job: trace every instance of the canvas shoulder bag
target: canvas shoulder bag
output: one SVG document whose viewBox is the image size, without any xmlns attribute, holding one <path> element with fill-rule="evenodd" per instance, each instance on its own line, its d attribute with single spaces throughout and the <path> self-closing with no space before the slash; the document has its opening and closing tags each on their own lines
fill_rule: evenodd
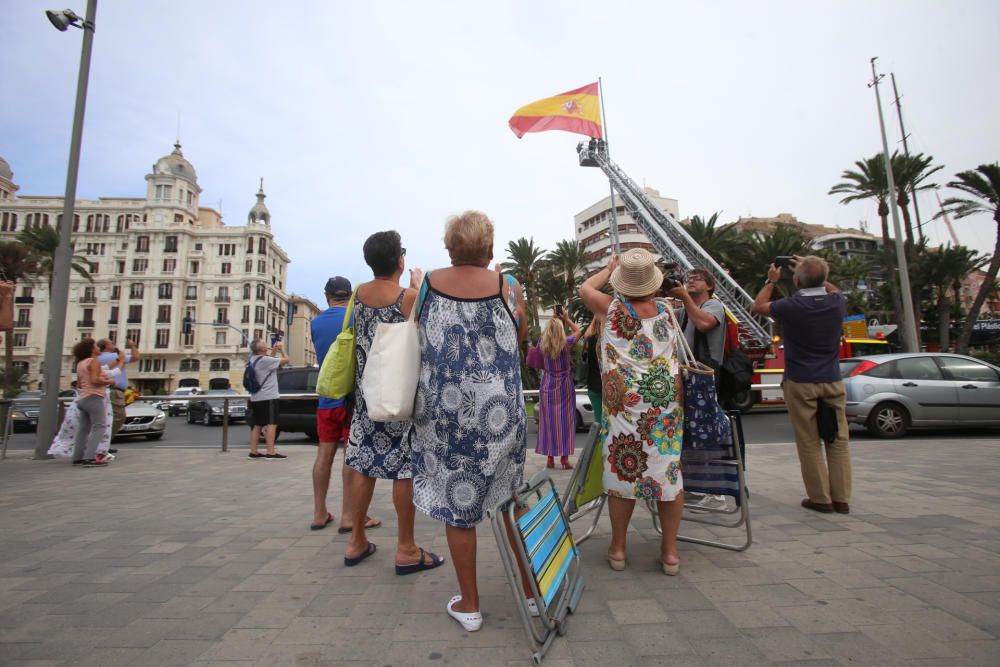
<svg viewBox="0 0 1000 667">
<path fill-rule="evenodd" d="M 412 417 L 420 369 L 421 357 L 418 326 L 416 322 L 417 300 L 415 300 L 406 321 L 393 323 L 379 322 L 374 337 L 368 352 L 361 378 L 361 390 L 368 415 L 372 420 L 382 422 L 405 421 Z"/>
<path fill-rule="evenodd" d="M 339 399 L 353 392 L 355 384 L 356 361 L 355 348 L 355 337 L 354 326 L 350 326 L 357 289 L 354 289 L 345 314 L 341 331 L 328 351 L 321 367 L 317 382 L 316 392 L 321 396 L 334 399 Z"/>
</svg>

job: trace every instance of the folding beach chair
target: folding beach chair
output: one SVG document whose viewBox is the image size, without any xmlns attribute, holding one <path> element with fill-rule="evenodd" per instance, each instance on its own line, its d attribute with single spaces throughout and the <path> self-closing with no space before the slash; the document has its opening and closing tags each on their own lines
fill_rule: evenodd
<svg viewBox="0 0 1000 667">
<path fill-rule="evenodd" d="M 576 544 L 583 544 L 595 531 L 606 501 L 606 496 L 602 494 L 595 498 L 578 505 L 578 499 L 591 464 L 603 466 L 603 461 L 599 458 L 594 461 L 593 454 L 595 449 L 601 447 L 599 436 L 600 427 L 596 422 L 591 427 L 580 453 L 564 495 L 563 505 L 565 514 L 569 517 L 571 524 L 589 515 L 592 517 L 588 529 L 576 538 Z"/>
<path fill-rule="evenodd" d="M 736 551 L 746 550 L 752 543 L 748 494 L 745 479 L 745 443 L 740 412 L 730 411 L 728 415 L 732 425 L 733 440 L 725 446 L 709 448 L 684 448 L 681 455 L 682 471 L 685 491 L 707 495 L 732 497 L 735 503 L 722 508 L 714 508 L 686 505 L 683 520 L 721 528 L 743 528 L 745 538 L 737 542 L 725 542 L 711 539 L 678 535 L 678 540 Z M 653 515 L 654 526 L 662 535 L 662 529 L 654 502 L 647 501 L 647 506 Z"/>
<path fill-rule="evenodd" d="M 488 512 L 515 603 L 533 652 L 533 662 L 539 665 L 556 636 L 565 634 L 567 616 L 576 609 L 584 587 L 579 552 L 573 539 L 568 521 L 551 478 L 543 470 Z M 538 608 L 539 618 L 533 618 L 527 606 L 518 563 L 525 563 L 529 586 Z M 508 525 L 515 528 L 509 533 Z"/>
</svg>

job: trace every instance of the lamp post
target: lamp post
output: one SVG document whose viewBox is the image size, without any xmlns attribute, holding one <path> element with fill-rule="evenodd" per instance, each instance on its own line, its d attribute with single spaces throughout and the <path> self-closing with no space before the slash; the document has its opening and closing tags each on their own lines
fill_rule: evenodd
<svg viewBox="0 0 1000 667">
<path fill-rule="evenodd" d="M 46 458 L 48 448 L 58 428 L 58 398 L 61 369 L 72 258 L 71 239 L 81 144 L 95 22 L 97 0 L 88 0 L 85 19 L 81 20 L 72 10 L 45 11 L 49 20 L 59 31 L 66 31 L 69 26 L 81 29 L 83 34 L 79 73 L 62 219 L 59 224 L 59 243 L 55 252 L 44 360 L 46 370 L 44 392 L 42 396 L 35 449 L 35 459 Z"/>
</svg>

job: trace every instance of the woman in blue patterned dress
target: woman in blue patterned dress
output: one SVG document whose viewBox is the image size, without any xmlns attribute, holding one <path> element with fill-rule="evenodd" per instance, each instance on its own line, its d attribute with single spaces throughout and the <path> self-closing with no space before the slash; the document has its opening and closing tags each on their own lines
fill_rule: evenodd
<svg viewBox="0 0 1000 667">
<path fill-rule="evenodd" d="M 461 593 L 450 600 L 446 611 L 468 631 L 478 631 L 482 622 L 476 578 L 476 527 L 487 511 L 522 483 L 525 454 L 526 417 L 520 373 L 519 343 L 526 334 L 523 297 L 517 281 L 487 268 L 492 260 L 493 225 L 483 213 L 470 211 L 448 220 L 444 240 L 453 265 L 427 274 L 418 301 L 422 361 L 413 421 L 413 493 L 416 507 L 446 525 L 446 534 Z"/>
<path fill-rule="evenodd" d="M 416 299 L 417 291 L 412 285 L 420 285 L 420 269 L 411 270 L 411 288 L 400 289 L 399 282 L 404 269 L 405 250 L 396 231 L 374 233 L 366 241 L 363 248 L 364 258 L 373 271 L 374 279 L 358 286 L 355 294 L 353 316 L 357 358 L 355 402 L 345 463 L 361 474 L 351 476 L 352 536 L 345 553 L 345 565 L 354 566 L 375 552 L 375 544 L 368 541 L 365 531 L 368 511 L 377 479 L 393 479 L 393 501 L 398 521 L 397 549 L 395 556 L 396 574 L 403 575 L 437 567 L 445 562 L 442 558 L 417 546 L 414 537 L 415 511 L 413 501 L 410 442 L 411 422 L 377 422 L 369 417 L 361 382 L 368 354 L 380 322 L 405 322 Z"/>
<path fill-rule="evenodd" d="M 677 543 L 677 533 L 683 509 L 683 483 L 680 460 L 683 433 L 682 388 L 676 351 L 680 336 L 667 308 L 653 298 L 662 281 L 662 275 L 655 265 L 653 255 L 642 248 L 628 250 L 620 261 L 613 255 L 608 267 L 591 276 L 581 287 L 580 294 L 585 305 L 596 315 L 607 314 L 602 337 L 603 410 L 600 435 L 603 440 L 604 470 L 603 481 L 608 500 L 612 537 L 607 556 L 610 566 L 617 571 L 625 569 L 627 528 L 637 499 L 656 501 L 663 532 L 660 548 L 659 562 L 664 575 L 678 575 L 680 564 Z M 600 291 L 609 280 L 616 293 L 614 297 Z"/>
</svg>

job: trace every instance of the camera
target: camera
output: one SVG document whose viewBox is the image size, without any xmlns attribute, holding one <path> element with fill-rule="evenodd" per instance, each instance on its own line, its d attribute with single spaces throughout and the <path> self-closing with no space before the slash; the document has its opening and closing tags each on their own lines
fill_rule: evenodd
<svg viewBox="0 0 1000 667">
<path fill-rule="evenodd" d="M 560 317 L 563 315 L 564 311 L 563 306 L 559 304 L 557 304 L 556 306 L 555 304 L 554 312 L 556 317 Z"/>
<path fill-rule="evenodd" d="M 795 258 L 792 256 L 776 256 L 774 261 L 774 265 L 781 268 L 787 269 L 791 269 L 791 263 Z"/>
<path fill-rule="evenodd" d="M 685 279 L 682 272 L 679 269 L 678 264 L 674 263 L 670 263 L 664 266 L 663 275 L 663 279 L 661 283 L 660 291 L 665 295 L 670 290 L 685 284 Z"/>
</svg>

